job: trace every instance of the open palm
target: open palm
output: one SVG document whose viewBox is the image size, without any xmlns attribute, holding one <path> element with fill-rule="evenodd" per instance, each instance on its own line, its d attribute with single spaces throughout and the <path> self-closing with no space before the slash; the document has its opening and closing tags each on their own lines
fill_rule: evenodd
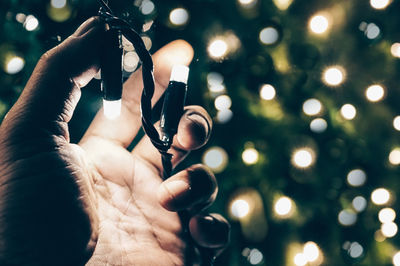
<svg viewBox="0 0 400 266">
<path fill-rule="evenodd" d="M 190 222 L 190 232 L 195 242 L 205 247 L 221 249 L 227 243 L 229 227 L 225 220 L 217 215 L 196 215 L 194 210 L 198 211 L 214 202 L 217 191 L 216 179 L 203 165 L 196 165 L 182 171 L 163 182 L 160 177 L 161 158 L 146 136 L 130 151 L 126 150 L 140 129 L 139 99 L 142 87 L 139 70 L 124 84 L 122 115 L 114 120 L 108 120 L 100 110 L 79 144 L 69 144 L 68 123 L 79 99 L 81 87 L 88 83 L 98 69 L 97 59 L 101 48 L 92 48 L 104 32 L 104 25 L 97 19 L 92 19 L 83 24 L 74 35 L 42 57 L 20 98 L 5 118 L 0 128 L 0 150 L 2 154 L 0 161 L 0 265 L 106 265 L 185 265 L 192 259 L 185 254 L 193 247 L 188 245 L 177 211 L 188 210 L 194 215 Z M 175 166 L 192 150 L 205 144 L 211 129 L 209 116 L 200 106 L 188 106 L 180 122 L 172 153 Z M 170 70 L 173 64 L 188 64 L 194 54 L 189 44 L 182 41 L 175 41 L 154 54 L 156 87 L 154 102 L 161 96 L 168 82 Z"/>
</svg>

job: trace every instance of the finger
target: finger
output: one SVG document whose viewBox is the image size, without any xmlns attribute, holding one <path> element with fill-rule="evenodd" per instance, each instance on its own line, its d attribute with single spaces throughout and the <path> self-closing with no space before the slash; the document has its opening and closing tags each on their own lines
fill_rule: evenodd
<svg viewBox="0 0 400 266">
<path fill-rule="evenodd" d="M 108 139 L 118 143 L 125 147 L 129 146 L 141 126 L 141 121 L 140 102 L 143 86 L 141 70 L 136 72 L 125 82 L 122 97 L 121 115 L 112 121 L 104 116 L 103 109 L 99 111 L 91 124 L 81 142 L 85 141 L 89 138 L 94 136 Z M 155 84 L 155 92 L 152 101 L 153 106 L 158 101 L 168 84 L 172 67 L 177 64 L 181 64 L 188 65 L 193 57 L 193 50 L 189 43 L 182 40 L 178 40 L 166 45 L 153 55 Z"/>
<path fill-rule="evenodd" d="M 81 25 L 76 32 L 59 45 L 44 54 L 39 61 L 23 92 L 17 102 L 7 115 L 5 122 L 17 123 L 21 122 L 30 123 L 35 127 L 39 126 L 51 131 L 55 128 L 47 128 L 54 122 L 68 122 L 72 116 L 74 110 L 80 96 L 80 88 L 88 83 L 93 77 L 98 69 L 98 58 L 101 52 L 98 43 L 101 39 L 105 31 L 105 24 L 98 18 L 91 18 Z"/>
<path fill-rule="evenodd" d="M 167 210 L 172 211 L 189 210 L 191 213 L 199 211 L 207 207 L 213 203 L 216 197 L 218 190 L 216 179 L 212 172 L 203 166 L 198 164 L 199 165 L 194 165 L 176 174 L 160 184 L 157 193 L 159 203 Z"/>
<path fill-rule="evenodd" d="M 206 110 L 199 106 L 187 106 L 178 126 L 177 136 L 175 135 L 172 146 L 169 152 L 173 155 L 172 160 L 173 168 L 186 157 L 192 149 L 194 150 L 199 148 L 206 144 L 210 136 L 212 128 L 212 121 Z M 157 168 L 162 173 L 162 165 L 160 153 L 158 151 L 151 142 L 148 136 L 144 136 L 142 140 L 137 144 L 133 151 L 133 154 L 142 158 Z"/>
<path fill-rule="evenodd" d="M 222 249 L 228 245 L 230 238 L 230 226 L 225 218 L 218 214 L 210 214 L 206 215 L 197 215 L 191 218 L 189 225 L 189 230 L 192 237 L 197 244 L 203 248 Z"/>
</svg>

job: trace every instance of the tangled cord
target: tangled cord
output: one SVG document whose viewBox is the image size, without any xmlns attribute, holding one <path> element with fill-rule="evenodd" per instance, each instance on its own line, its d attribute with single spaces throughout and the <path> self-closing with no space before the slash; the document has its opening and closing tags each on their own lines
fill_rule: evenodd
<svg viewBox="0 0 400 266">
<path fill-rule="evenodd" d="M 128 22 L 114 15 L 112 11 L 104 0 L 98 0 L 100 5 L 99 16 L 108 24 L 110 28 L 118 30 L 122 34 L 132 43 L 141 62 L 142 66 L 142 76 L 144 88 L 141 97 L 141 103 L 142 127 L 154 146 L 161 154 L 163 170 L 162 176 L 164 180 L 170 177 L 172 170 L 172 154 L 168 153 L 168 151 L 172 144 L 172 138 L 168 138 L 167 140 L 162 140 L 157 130 L 152 123 L 152 113 L 151 100 L 154 94 L 155 88 L 154 76 L 153 73 L 154 67 L 151 55 L 147 50 L 142 39 L 138 33 L 130 26 Z M 197 249 L 201 258 L 201 266 L 212 266 L 215 258 L 214 253 L 211 249 L 202 248 L 197 246 Z M 196 247 L 196 245 L 190 235 L 188 226 L 191 215 L 188 211 L 180 211 L 178 213 L 187 236 L 188 243 Z"/>
</svg>

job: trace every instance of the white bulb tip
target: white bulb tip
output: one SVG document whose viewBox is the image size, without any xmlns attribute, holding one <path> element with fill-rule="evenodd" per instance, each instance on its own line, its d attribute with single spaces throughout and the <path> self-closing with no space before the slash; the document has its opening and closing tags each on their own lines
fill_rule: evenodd
<svg viewBox="0 0 400 266">
<path fill-rule="evenodd" d="M 183 65 L 174 65 L 172 69 L 171 74 L 170 81 L 174 81 L 181 82 L 187 84 L 189 72 L 189 68 L 187 66 Z"/>
<path fill-rule="evenodd" d="M 121 110 L 121 99 L 119 100 L 112 100 L 114 101 L 104 100 L 103 98 L 103 104 L 104 114 L 107 118 L 112 120 L 117 118 L 120 116 Z"/>
</svg>

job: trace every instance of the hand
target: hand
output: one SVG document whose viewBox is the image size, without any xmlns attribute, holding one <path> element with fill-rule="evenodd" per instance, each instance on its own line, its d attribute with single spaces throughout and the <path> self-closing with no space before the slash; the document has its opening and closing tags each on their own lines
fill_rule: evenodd
<svg viewBox="0 0 400 266">
<path fill-rule="evenodd" d="M 86 85 L 99 70 L 98 61 L 101 51 L 98 44 L 104 35 L 105 25 L 100 19 L 92 18 L 86 22 L 68 39 L 42 56 L 23 92 L 2 123 L 0 133 L 0 265 L 9 265 L 132 265 L 188 265 L 192 257 L 185 255 L 192 247 L 188 245 L 177 212 L 181 210 L 191 210 L 190 233 L 195 242 L 201 246 L 221 250 L 226 246 L 229 236 L 229 224 L 219 215 L 204 215 L 193 213 L 210 205 L 216 197 L 217 185 L 214 175 L 202 165 L 194 165 L 180 172 L 163 182 L 160 177 L 161 167 L 161 157 L 145 136 L 132 151 L 126 150 L 141 127 L 139 102 L 142 86 L 140 70 L 134 73 L 124 85 L 121 116 L 114 120 L 108 120 L 100 110 L 79 144 L 71 144 L 69 140 L 68 125 L 81 93 L 80 88 Z M 198 106 L 189 106 L 181 119 L 171 152 L 174 167 L 192 150 L 200 147 L 206 143 L 211 129 L 211 121 L 205 110 Z M 159 99 L 167 85 L 172 64 L 189 64 L 193 56 L 192 48 L 185 41 L 176 41 L 167 45 L 154 55 L 156 87 L 153 104 Z"/>
</svg>

